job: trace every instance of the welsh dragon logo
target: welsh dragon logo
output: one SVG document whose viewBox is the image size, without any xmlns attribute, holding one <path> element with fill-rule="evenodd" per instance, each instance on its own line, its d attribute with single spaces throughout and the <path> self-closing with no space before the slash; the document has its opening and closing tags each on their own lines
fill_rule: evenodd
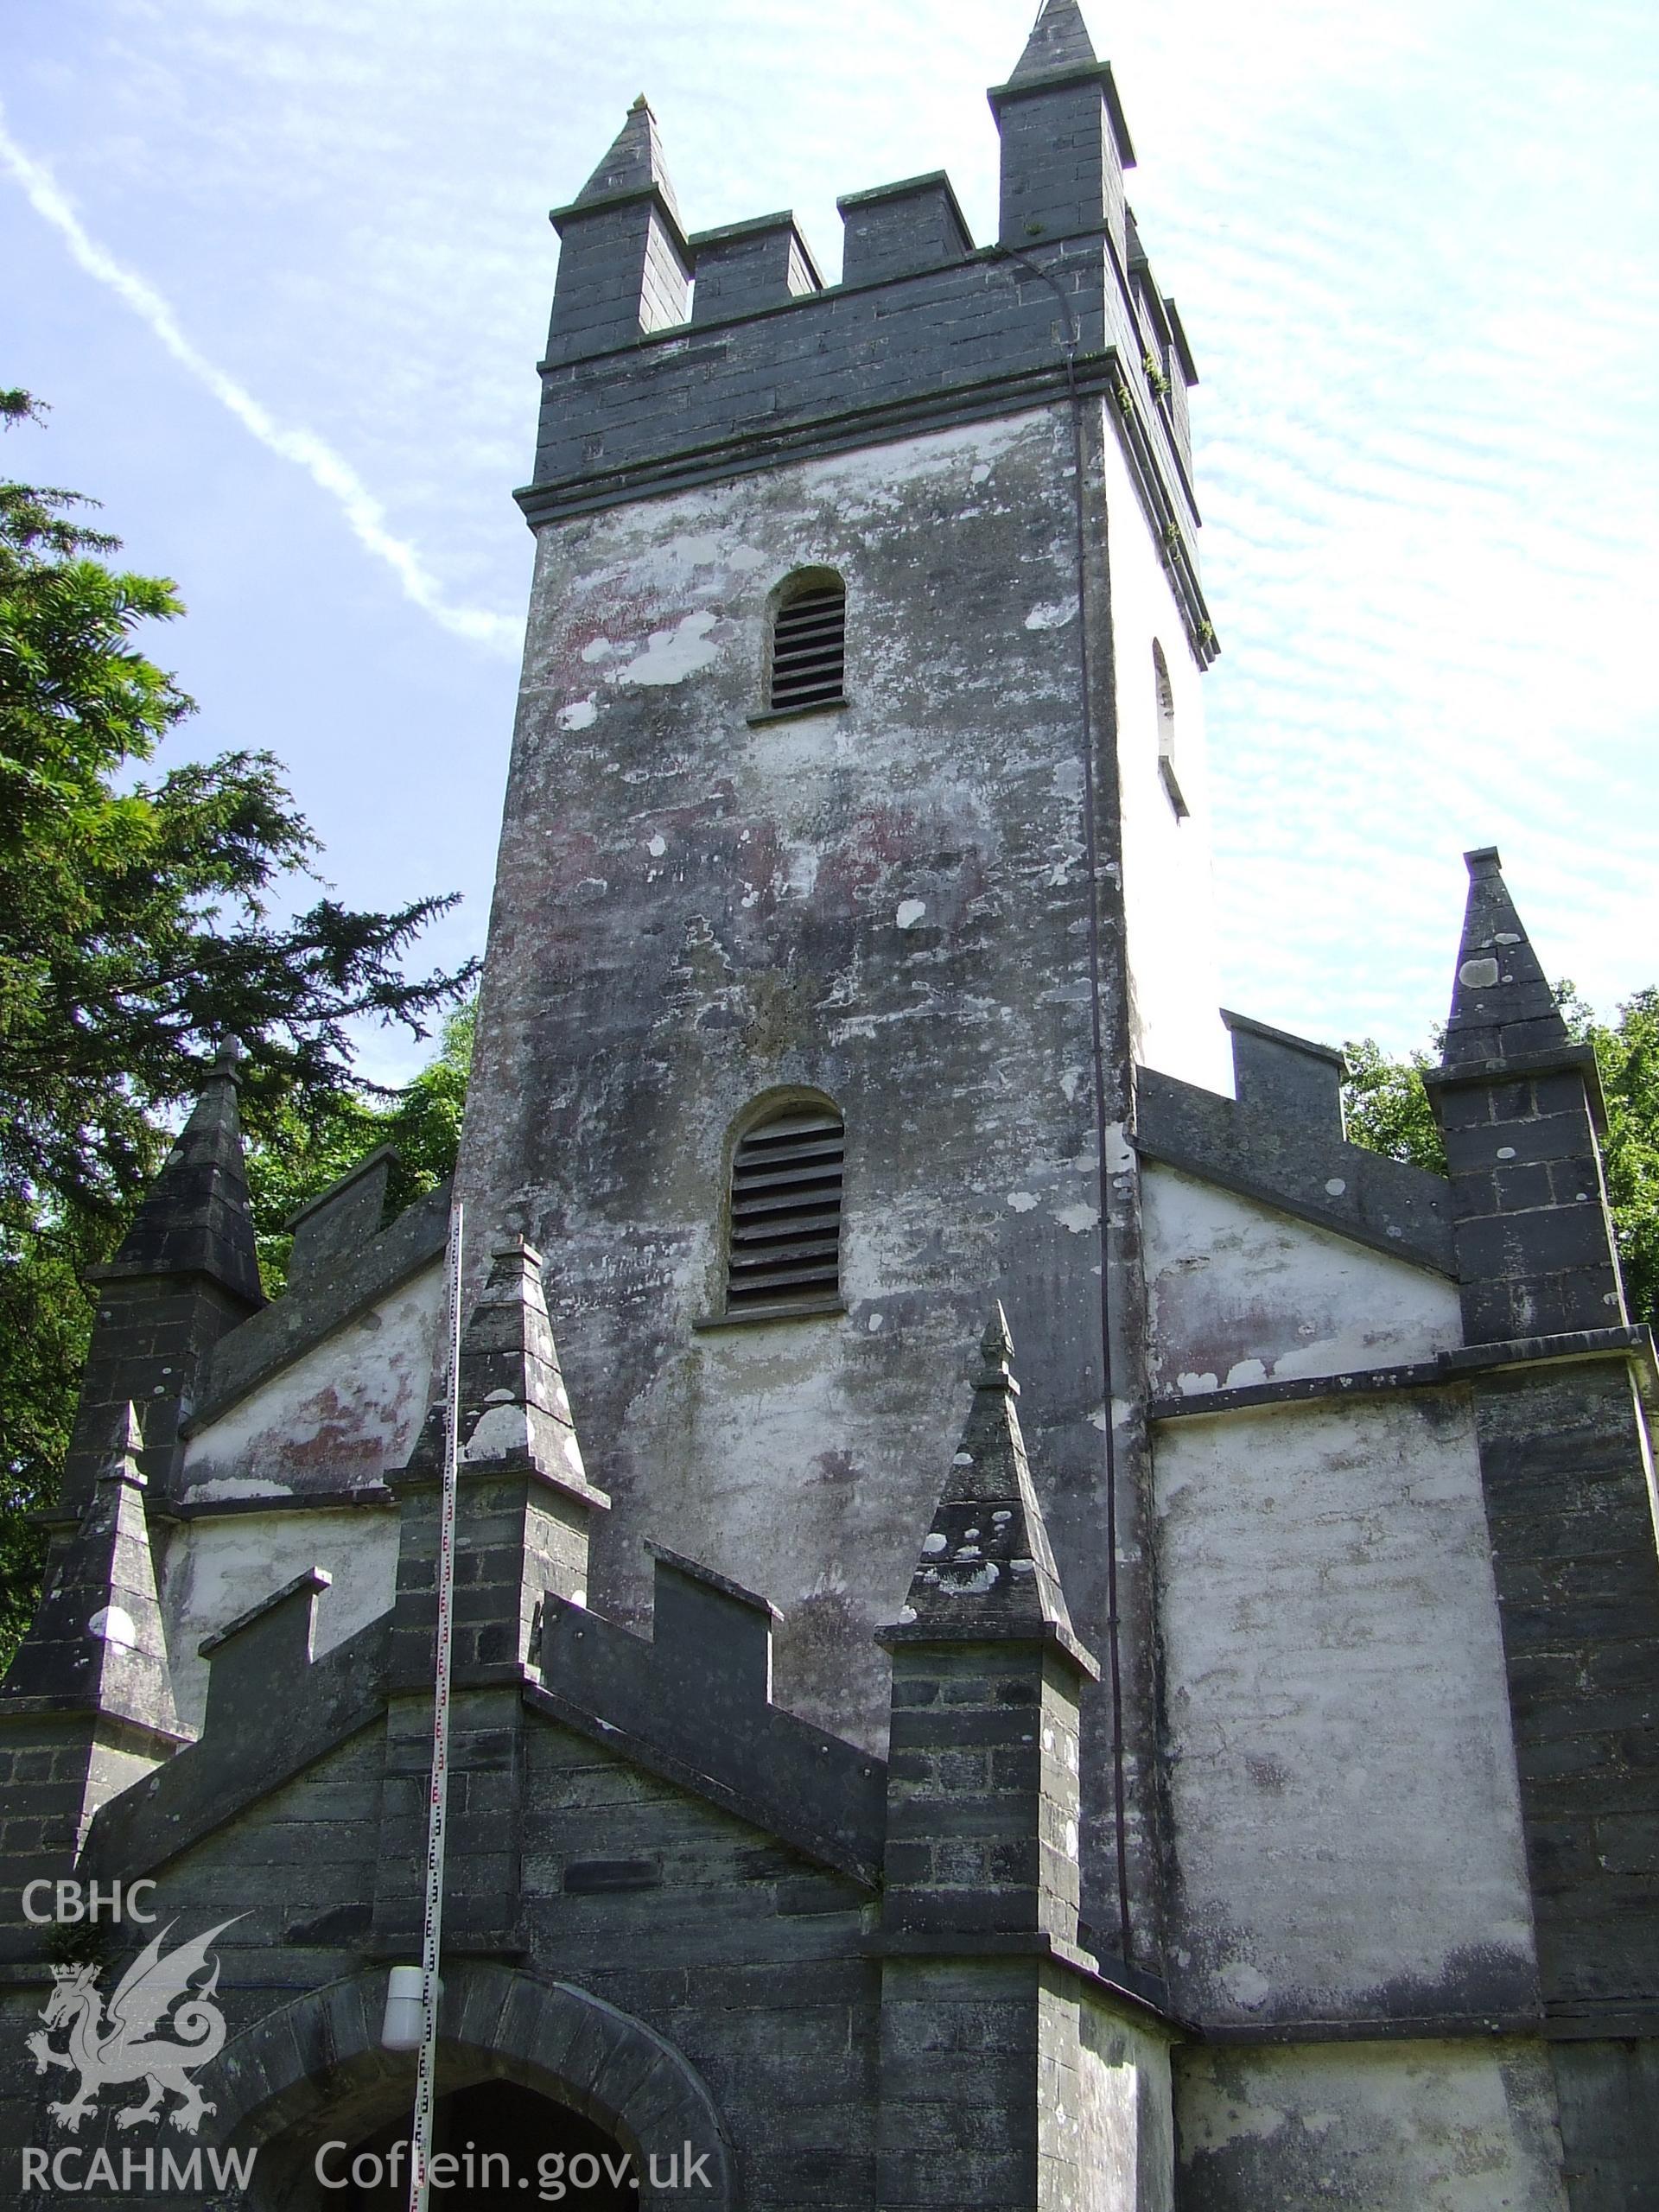
<svg viewBox="0 0 1659 2212">
<path fill-rule="evenodd" d="M 116 2116 L 122 2130 L 164 2117 L 186 2134 L 194 2135 L 203 2117 L 214 2110 L 189 2076 L 217 2056 L 226 2041 L 225 2017 L 213 2000 L 219 1983 L 219 1966 L 209 1959 L 210 1947 L 232 1919 L 164 1955 L 162 1947 L 175 1922 L 161 1929 L 129 1967 L 105 2008 L 97 1966 L 54 1967 L 54 1986 L 41 2015 L 46 2031 L 67 2028 L 67 2050 L 54 2049 L 48 2032 L 35 2031 L 26 2039 L 39 2075 L 55 2065 L 79 2073 L 79 2083 L 73 2096 L 48 2107 L 52 2118 L 73 2133 L 105 2088 L 144 2082 L 146 2098 Z M 165 2023 L 180 2040 L 165 2040 L 155 2032 Z M 181 2101 L 163 2113 L 162 2106 L 169 2090 Z M 191 1982 L 203 1974 L 208 1979 L 193 1991 Z"/>
</svg>

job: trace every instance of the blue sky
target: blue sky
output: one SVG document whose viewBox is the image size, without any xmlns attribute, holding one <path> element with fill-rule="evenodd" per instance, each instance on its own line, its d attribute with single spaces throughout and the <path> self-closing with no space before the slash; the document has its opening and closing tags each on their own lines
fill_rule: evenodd
<svg viewBox="0 0 1659 2212">
<path fill-rule="evenodd" d="M 652 98 L 689 228 L 793 206 L 833 276 L 839 193 L 945 166 L 980 240 L 995 234 L 996 137 L 982 91 L 1013 68 L 1035 0 L 846 0 L 836 9 L 773 0 L 10 0 L 0 79 L 0 257 L 7 311 L 1 375 L 52 402 L 51 429 L 8 438 L 7 470 L 95 492 L 135 564 L 177 577 L 191 613 L 155 647 L 201 703 L 185 746 L 269 746 L 284 762 L 342 897 L 378 906 L 444 887 L 467 898 L 428 944 L 442 958 L 482 948 L 531 545 L 508 494 L 528 474 L 556 243 L 544 212 L 578 190 L 641 88 Z M 1631 0 L 1173 1 L 1085 3 L 1098 48 L 1115 61 L 1141 159 L 1130 191 L 1160 284 L 1178 296 L 1204 380 L 1194 397 L 1206 585 L 1224 653 L 1207 683 L 1227 1002 L 1310 1035 L 1415 1044 L 1445 1010 L 1463 893 L 1462 849 L 1496 842 L 1544 961 L 1605 1007 L 1659 976 L 1652 600 L 1659 564 L 1659 283 L 1651 242 L 1659 232 L 1659 10 Z M 419 1057 L 377 1036 L 365 1061 L 390 1076 Z"/>
</svg>

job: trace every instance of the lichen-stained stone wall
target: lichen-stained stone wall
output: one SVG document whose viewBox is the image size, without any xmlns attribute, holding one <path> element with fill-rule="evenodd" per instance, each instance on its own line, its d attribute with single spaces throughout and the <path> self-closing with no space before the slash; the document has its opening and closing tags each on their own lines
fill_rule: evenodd
<svg viewBox="0 0 1659 2212">
<path fill-rule="evenodd" d="M 543 528 L 461 1185 L 477 1234 L 520 1230 L 545 1250 L 554 1319 L 590 1474 L 616 1501 L 595 1547 L 594 1605 L 618 1618 L 641 1618 L 646 1535 L 721 1567 L 779 1605 L 779 1695 L 796 1709 L 866 1742 L 880 1739 L 886 1693 L 869 1630 L 895 1617 L 960 1417 L 963 1366 L 993 1292 L 1005 1299 L 1019 1343 L 1035 1463 L 1084 1637 L 1101 1616 L 1100 1245 L 1072 429 L 1058 408 L 957 428 Z M 760 1095 L 797 1085 L 829 1094 L 847 1116 L 842 1316 L 701 1330 L 721 1312 L 721 1210 L 733 1120 Z M 847 708 L 760 727 L 768 599 L 800 566 L 834 568 L 848 586 Z M 1108 1059 L 1123 1065 L 1122 1022 L 1103 1004 Z M 1096 742 L 1109 747 L 1110 695 L 1095 699 Z M 1105 853 L 1102 880 L 1113 899 L 1119 855 Z M 1137 508 L 1141 560 L 1158 566 Z"/>
<path fill-rule="evenodd" d="M 1555 2101 L 1546 2045 L 1517 2038 L 1495 2038 L 1484 2043 L 1413 2042 L 1246 2049 L 1187 2047 L 1176 2056 L 1176 2111 L 1180 2153 L 1177 2202 L 1185 2212 L 1311 2212 L 1336 2204 L 1378 2212 L 1567 2212 Z"/>
<path fill-rule="evenodd" d="M 879 1967 L 860 1953 L 861 1889 L 732 1817 L 555 1728 L 535 1725 L 528 1734 L 529 1807 L 523 1846 L 524 1918 L 533 1968 L 590 1990 L 671 2037 L 706 2082 L 738 2139 L 748 2195 L 756 2206 L 812 2202 L 838 2208 L 870 2203 L 877 2088 Z"/>
<path fill-rule="evenodd" d="M 1525 2018 L 1538 2009 L 1533 1930 L 1493 1579 L 1468 1393 L 1449 1389 L 1399 1398 L 1182 1418 L 1162 1426 L 1156 1457 L 1170 1802 L 1179 1879 L 1171 1910 L 1172 1995 L 1179 2008 L 1224 2024 L 1458 2017 L 1471 2022 Z"/>
</svg>

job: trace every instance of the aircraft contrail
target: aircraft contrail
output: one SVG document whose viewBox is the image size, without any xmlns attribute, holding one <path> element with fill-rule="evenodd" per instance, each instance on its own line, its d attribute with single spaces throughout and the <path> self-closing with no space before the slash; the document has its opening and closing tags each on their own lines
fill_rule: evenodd
<svg viewBox="0 0 1659 2212">
<path fill-rule="evenodd" d="M 54 177 L 13 140 L 0 109 L 0 159 L 16 177 L 34 208 L 61 236 L 80 268 L 115 294 L 138 316 L 166 350 L 268 451 L 301 467 L 335 502 L 360 545 L 394 570 L 407 598 L 446 629 L 467 639 L 499 649 L 516 649 L 520 635 L 519 626 L 506 616 L 449 604 L 414 547 L 391 532 L 382 504 L 347 461 L 314 431 L 282 425 L 250 391 L 204 356 L 186 334 L 168 302 L 147 280 L 120 263 L 91 237 Z"/>
</svg>

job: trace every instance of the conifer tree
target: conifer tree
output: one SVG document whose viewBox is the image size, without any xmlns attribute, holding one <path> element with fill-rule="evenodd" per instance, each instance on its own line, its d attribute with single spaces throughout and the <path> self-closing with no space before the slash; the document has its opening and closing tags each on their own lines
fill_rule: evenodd
<svg viewBox="0 0 1659 2212">
<path fill-rule="evenodd" d="M 168 1131 L 226 1039 L 245 1047 L 244 1120 L 264 1164 L 269 1253 L 281 1265 L 281 1217 L 306 1172 L 325 1184 L 334 1154 L 400 1134 L 416 1141 L 406 1195 L 436 1180 L 457 1128 L 466 1059 L 458 1032 L 418 1097 L 366 1091 L 353 1072 L 353 1025 L 366 1016 L 423 1034 L 468 990 L 474 967 L 410 976 L 404 957 L 453 898 L 423 896 L 390 913 L 354 910 L 324 894 L 293 913 L 289 892 L 311 876 L 318 844 L 269 753 L 234 751 L 153 772 L 149 764 L 194 704 L 135 640 L 184 612 L 175 586 L 114 565 L 119 541 L 90 525 L 80 494 L 0 480 L 0 1663 L 30 1604 L 36 1542 L 26 1515 L 54 1495 L 87 1338 L 81 1273 L 107 1255 L 168 1145 Z M 0 420 L 8 429 L 43 418 L 27 392 L 0 390 Z"/>
</svg>

